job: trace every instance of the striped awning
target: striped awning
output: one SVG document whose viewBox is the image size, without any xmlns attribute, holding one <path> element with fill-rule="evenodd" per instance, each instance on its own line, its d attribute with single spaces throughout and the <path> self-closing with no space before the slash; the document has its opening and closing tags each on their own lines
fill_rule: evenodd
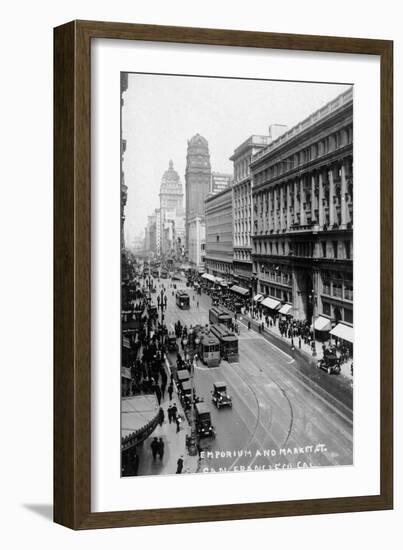
<svg viewBox="0 0 403 550">
<path fill-rule="evenodd" d="M 285 315 L 290 314 L 290 312 L 292 309 L 292 305 L 290 304 L 285 304 L 280 308 L 279 312 L 280 314 L 284 314 Z"/>
<path fill-rule="evenodd" d="M 279 308 L 281 304 L 281 302 L 273 298 L 267 297 L 260 303 L 264 306 L 270 309 L 271 309 L 275 310 Z"/>
<path fill-rule="evenodd" d="M 202 273 L 204 274 L 200 277 L 202 278 L 209 281 L 214 282 L 216 281 L 216 277 L 213 276 L 213 275 L 206 273 Z"/>
<path fill-rule="evenodd" d="M 260 294 L 258 294 L 254 296 L 253 301 L 256 302 L 261 302 L 264 298 L 264 296 Z"/>
<path fill-rule="evenodd" d="M 331 321 L 327 318 L 320 316 L 315 320 L 314 325 L 315 330 L 322 331 L 329 331 L 331 328 Z"/>
<path fill-rule="evenodd" d="M 338 323 L 330 332 L 331 335 L 342 339 L 352 343 L 354 342 L 354 332 L 353 327 L 346 325 L 342 323 Z"/>
<path fill-rule="evenodd" d="M 242 296 L 245 296 L 249 294 L 249 290 L 239 286 L 235 285 L 231 287 L 231 291 L 232 291 Z"/>
<path fill-rule="evenodd" d="M 127 349 L 131 349 L 131 346 L 129 338 L 123 336 L 122 343 L 123 347 Z"/>
</svg>

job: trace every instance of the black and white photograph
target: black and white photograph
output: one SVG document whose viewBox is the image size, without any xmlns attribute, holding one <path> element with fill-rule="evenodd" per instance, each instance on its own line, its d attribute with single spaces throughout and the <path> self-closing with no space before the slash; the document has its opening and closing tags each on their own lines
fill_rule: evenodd
<svg viewBox="0 0 403 550">
<path fill-rule="evenodd" d="M 121 477 L 267 471 L 286 469 L 353 466 L 353 346 L 353 110 L 354 86 L 350 83 L 305 82 L 122 72 L 119 101 L 121 106 L 120 165 L 121 203 Z"/>
</svg>

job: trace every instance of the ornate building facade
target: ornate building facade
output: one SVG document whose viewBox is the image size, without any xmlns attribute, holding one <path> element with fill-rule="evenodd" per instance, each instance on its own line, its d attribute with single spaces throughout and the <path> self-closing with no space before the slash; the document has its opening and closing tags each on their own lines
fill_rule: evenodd
<svg viewBox="0 0 403 550">
<path fill-rule="evenodd" d="M 207 140 L 198 133 L 188 141 L 187 152 L 187 157 L 185 177 L 186 187 L 186 248 L 189 249 L 189 224 L 192 219 L 196 217 L 200 217 L 204 220 L 205 212 L 205 200 L 210 190 L 211 174 L 210 154 Z"/>
<path fill-rule="evenodd" d="M 205 207 L 206 239 L 206 250 L 205 263 L 206 271 L 214 275 L 228 279 L 232 278 L 233 272 L 233 240 L 232 229 L 233 225 L 232 218 L 233 213 L 232 188 L 228 187 L 218 194 L 209 196 L 206 200 Z"/>
<path fill-rule="evenodd" d="M 252 253 L 253 269 L 257 276 L 259 292 L 272 298 L 274 307 L 276 302 L 290 305 L 289 310 L 295 318 L 314 322 L 316 330 L 329 330 L 332 324 L 342 323 L 352 328 L 353 320 L 353 90 L 350 88 L 278 138 L 252 157 L 251 170 L 253 181 L 253 222 Z"/>
<path fill-rule="evenodd" d="M 164 173 L 162 177 L 159 196 L 160 202 L 160 227 L 161 231 L 160 242 L 160 253 L 165 255 L 170 254 L 175 254 L 179 243 L 183 241 L 184 234 L 185 212 L 183 206 L 183 187 L 178 174 L 174 169 L 172 160 L 170 160 L 168 169 Z"/>
<path fill-rule="evenodd" d="M 264 147 L 269 143 L 269 136 L 252 135 L 236 148 L 230 159 L 233 163 L 234 168 L 233 185 L 233 280 L 243 286 L 249 288 L 252 283 L 252 256 L 251 258 L 252 246 L 251 238 L 253 219 L 252 196 L 252 181 L 250 173 L 250 164 L 252 156 Z"/>
</svg>

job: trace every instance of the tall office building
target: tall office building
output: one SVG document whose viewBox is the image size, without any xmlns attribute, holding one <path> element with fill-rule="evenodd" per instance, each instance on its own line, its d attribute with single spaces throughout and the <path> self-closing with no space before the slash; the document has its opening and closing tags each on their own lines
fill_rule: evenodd
<svg viewBox="0 0 403 550">
<path fill-rule="evenodd" d="M 209 193 L 211 178 L 211 169 L 209 148 L 207 140 L 198 133 L 188 141 L 186 170 L 185 174 L 186 188 L 186 248 L 189 249 L 189 224 L 192 219 L 196 217 L 201 217 L 203 221 L 205 214 L 205 199 Z"/>
</svg>

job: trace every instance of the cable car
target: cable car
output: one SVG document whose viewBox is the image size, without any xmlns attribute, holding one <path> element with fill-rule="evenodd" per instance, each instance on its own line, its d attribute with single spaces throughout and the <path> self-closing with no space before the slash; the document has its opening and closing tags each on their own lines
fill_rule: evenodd
<svg viewBox="0 0 403 550">
<path fill-rule="evenodd" d="M 210 308 L 209 313 L 209 320 L 210 324 L 222 324 L 228 326 L 226 327 L 231 327 L 233 323 L 233 319 L 234 315 L 227 309 L 220 306 Z"/>
<path fill-rule="evenodd" d="M 185 291 L 179 290 L 176 293 L 176 304 L 179 308 L 184 309 L 189 309 L 190 307 L 190 301 L 189 296 Z"/>
<path fill-rule="evenodd" d="M 200 335 L 199 350 L 198 354 L 203 363 L 210 367 L 219 366 L 220 362 L 220 343 L 216 336 L 210 333 Z"/>
<path fill-rule="evenodd" d="M 237 336 L 228 329 L 225 325 L 215 324 L 210 327 L 211 333 L 219 340 L 220 346 L 220 350 L 221 358 L 230 362 L 238 362 L 239 358 L 238 345 L 238 340 Z"/>
</svg>

